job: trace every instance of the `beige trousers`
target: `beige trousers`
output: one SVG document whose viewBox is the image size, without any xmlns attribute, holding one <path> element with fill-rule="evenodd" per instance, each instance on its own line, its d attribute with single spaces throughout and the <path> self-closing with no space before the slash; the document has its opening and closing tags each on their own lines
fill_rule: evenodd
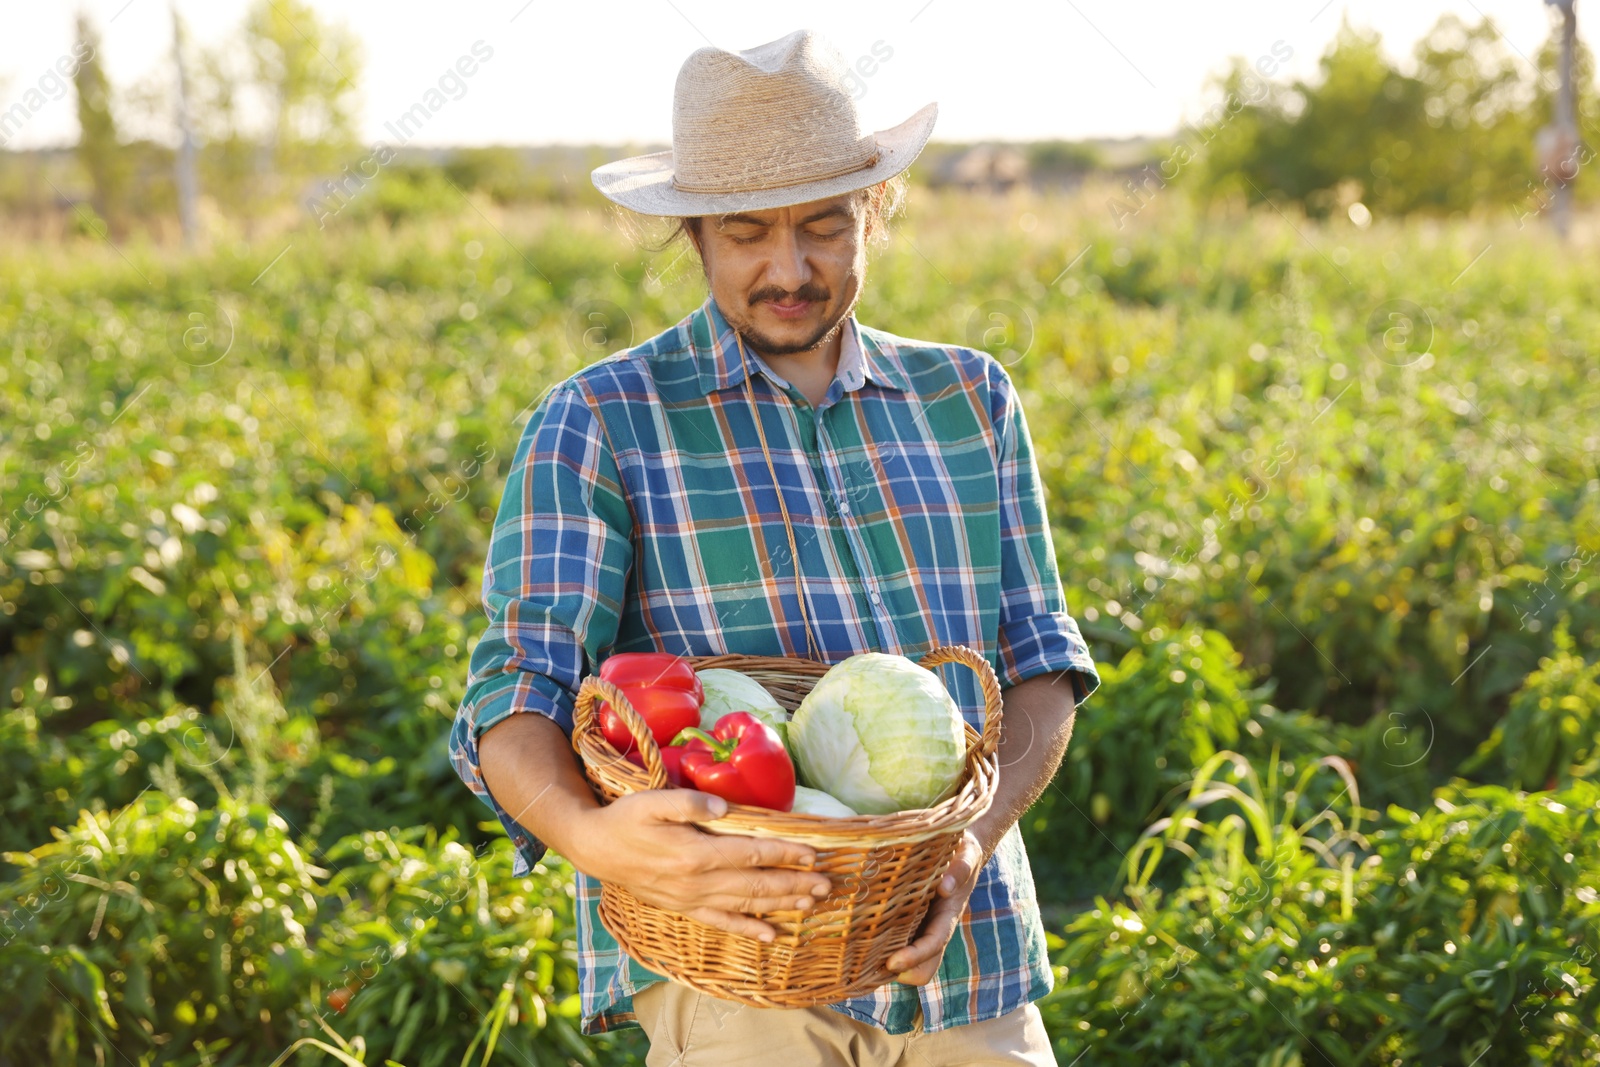
<svg viewBox="0 0 1600 1067">
<path fill-rule="evenodd" d="M 782 1067 L 857 1065 L 864 1067 L 955 1067 L 959 1065 L 1026 1065 L 1052 1067 L 1056 1062 L 1038 1009 L 1033 1003 L 998 1018 L 937 1031 L 892 1035 L 824 1006 L 804 1009 L 759 1009 L 705 995 L 674 982 L 653 982 L 632 997 L 637 1018 L 649 1038 L 648 1067 L 729 1067 L 778 1064 Z"/>
</svg>

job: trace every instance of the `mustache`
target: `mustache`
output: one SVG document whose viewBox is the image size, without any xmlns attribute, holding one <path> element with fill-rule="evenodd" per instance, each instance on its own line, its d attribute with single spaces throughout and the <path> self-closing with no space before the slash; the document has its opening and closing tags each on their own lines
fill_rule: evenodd
<svg viewBox="0 0 1600 1067">
<path fill-rule="evenodd" d="M 792 294 L 775 287 L 764 288 L 751 295 L 750 300 L 751 305 L 767 301 L 785 303 L 791 303 L 799 301 L 816 302 L 825 302 L 829 297 L 827 290 L 818 285 L 807 283 Z"/>
</svg>

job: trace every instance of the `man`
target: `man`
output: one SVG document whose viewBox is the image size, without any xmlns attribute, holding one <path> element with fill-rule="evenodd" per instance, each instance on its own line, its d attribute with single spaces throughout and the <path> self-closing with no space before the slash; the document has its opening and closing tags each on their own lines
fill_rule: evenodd
<svg viewBox="0 0 1600 1067">
<path fill-rule="evenodd" d="M 710 292 L 704 304 L 668 331 L 574 374 L 538 404 L 513 459 L 485 570 L 484 601 L 492 623 L 476 647 L 451 749 L 460 774 L 490 805 L 519 847 L 519 874 L 552 847 L 577 868 L 583 1028 L 590 1034 L 638 1022 L 650 1035 L 650 1064 L 767 1063 L 780 1053 L 788 1063 L 1054 1063 L 1034 1000 L 1052 988 L 1043 930 L 1017 819 L 1048 784 L 1067 745 L 1075 707 L 1099 685 L 1093 662 L 1064 602 L 1026 422 L 1007 372 L 985 352 L 901 338 L 856 322 L 869 240 L 881 237 L 906 168 L 932 133 L 933 104 L 891 130 L 862 134 L 838 52 L 804 30 L 739 54 L 702 48 L 684 64 L 676 86 L 673 151 L 611 163 L 593 173 L 601 192 L 633 211 L 680 218 L 701 259 Z M 992 809 L 969 829 L 917 938 L 889 962 L 898 977 L 868 995 L 816 1009 L 755 1009 L 697 994 L 625 957 L 597 919 L 598 880 L 622 884 L 643 899 L 744 936 L 772 938 L 761 912 L 807 906 L 828 892 L 827 876 L 802 870 L 813 851 L 802 844 L 711 836 L 694 827 L 724 811 L 722 800 L 693 790 L 646 791 L 600 807 L 570 751 L 571 710 L 580 680 L 616 651 L 804 656 L 832 663 L 869 649 L 917 657 L 939 644 L 966 644 L 988 657 L 1004 687 L 999 789 Z M 967 720 L 981 729 L 983 697 L 970 670 L 940 668 Z"/>
</svg>

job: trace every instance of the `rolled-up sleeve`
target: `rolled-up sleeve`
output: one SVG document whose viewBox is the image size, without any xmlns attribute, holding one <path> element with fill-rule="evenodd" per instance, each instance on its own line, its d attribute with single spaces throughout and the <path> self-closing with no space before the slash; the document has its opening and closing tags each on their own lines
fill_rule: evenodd
<svg viewBox="0 0 1600 1067">
<path fill-rule="evenodd" d="M 1001 593 L 997 675 L 1004 688 L 1040 674 L 1068 670 L 1078 706 L 1099 686 L 1100 678 L 1077 623 L 1066 610 L 1041 482 L 1023 409 L 1007 370 L 997 361 L 991 361 L 991 416 L 996 433 L 1000 513 Z"/>
<path fill-rule="evenodd" d="M 492 810 L 517 848 L 516 874 L 525 873 L 546 851 L 545 845 L 514 820 L 491 796 L 481 776 L 478 743 L 485 731 L 512 714 L 533 712 L 555 720 L 570 737 L 576 692 L 581 679 L 615 642 L 631 561 L 631 524 L 617 467 L 596 415 L 571 379 L 552 390 L 537 406 L 519 440 L 492 532 L 483 578 L 483 604 L 490 623 L 471 653 L 467 688 L 450 733 L 451 764 L 470 789 Z"/>
</svg>

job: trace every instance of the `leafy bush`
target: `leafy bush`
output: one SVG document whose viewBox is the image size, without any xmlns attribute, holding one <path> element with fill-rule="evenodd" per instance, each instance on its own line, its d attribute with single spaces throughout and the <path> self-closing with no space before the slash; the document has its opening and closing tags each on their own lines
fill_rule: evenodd
<svg viewBox="0 0 1600 1067">
<path fill-rule="evenodd" d="M 89 724 L 79 734 L 64 738 L 39 730 L 39 711 L 27 703 L 0 719 L 0 782 L 0 851 L 24 851 L 49 838 L 54 827 L 71 824 L 78 811 L 111 811 L 132 802 L 152 779 L 152 774 L 175 773 L 178 761 L 205 760 L 204 738 L 209 734 L 209 720 L 193 708 L 169 705 L 164 713 L 127 724 L 110 718 Z M 209 803 L 208 783 L 197 775 L 195 799 Z"/>
<path fill-rule="evenodd" d="M 1192 234 L 1199 261 L 1187 264 L 1147 245 L 1142 233 L 1088 246 L 1065 302 L 1052 292 L 1031 305 L 1034 353 L 1012 370 L 1032 411 L 1068 399 L 1072 418 L 1033 421 L 1069 594 L 1101 661 L 1115 658 L 1149 634 L 1193 624 L 1224 632 L 1254 670 L 1275 681 L 1274 702 L 1371 731 L 1363 767 L 1373 800 L 1420 805 L 1489 734 L 1521 680 L 1548 650 L 1551 621 L 1564 610 L 1580 645 L 1600 642 L 1600 586 L 1591 576 L 1600 516 L 1600 478 L 1590 450 L 1599 439 L 1555 413 L 1573 409 L 1552 397 L 1531 405 L 1528 390 L 1564 389 L 1591 397 L 1600 371 L 1581 359 L 1563 366 L 1552 350 L 1582 352 L 1595 322 L 1574 307 L 1564 271 L 1541 263 L 1533 245 L 1512 249 L 1501 263 L 1541 274 L 1536 300 L 1490 307 L 1503 285 L 1496 275 L 1467 276 L 1449 297 L 1417 311 L 1411 350 L 1384 348 L 1390 288 L 1445 293 L 1453 276 L 1428 252 L 1412 247 L 1339 274 L 1256 246 L 1235 258 L 1221 245 L 1200 250 L 1207 227 L 1167 200 L 1152 205 L 1171 236 Z M 1485 366 L 1495 351 L 1527 354 L 1502 379 L 1486 373 L 1458 387 L 1432 368 Z M 1144 261 L 1155 308 L 1109 297 L 1115 279 Z M 1383 748 L 1379 740 L 1399 723 L 1432 740 L 1421 763 Z M 1106 440 L 1086 448 L 1078 408 Z M 1282 280 L 1258 287 L 1257 278 L 1276 262 Z M 1341 248 L 1364 246 L 1366 237 L 1341 231 Z M 1247 293 L 1219 307 L 1202 294 Z M 1552 337 L 1539 316 L 1561 327 Z"/>
<path fill-rule="evenodd" d="M 1282 795 L 1238 758 L 1225 779 L 1214 776 L 1232 757 L 1221 753 L 1202 773 L 1177 815 L 1156 823 L 1127 860 L 1127 900 L 1099 899 L 1057 938 L 1058 985 L 1044 1007 L 1062 1063 L 1087 1055 L 1105 1065 L 1151 1062 L 1377 1065 L 1400 1063 L 1508 1064 L 1585 1062 L 1600 1054 L 1600 1039 L 1590 1026 L 1600 1008 L 1593 947 L 1600 932 L 1600 860 L 1592 849 L 1600 787 L 1580 782 L 1564 793 L 1528 795 L 1494 787 L 1450 786 L 1421 814 L 1392 807 L 1384 824 L 1363 834 L 1354 788 L 1322 809 L 1302 803 L 1310 769 Z M 1165 894 L 1151 877 L 1165 856 L 1188 856 L 1178 888 Z M 1229 801 L 1238 812 L 1198 818 L 1202 808 Z"/>
<path fill-rule="evenodd" d="M 1551 93 L 1558 60 L 1554 39 L 1531 60 L 1515 52 L 1489 18 L 1472 25 L 1448 13 L 1414 46 L 1410 68 L 1403 72 L 1388 59 L 1378 33 L 1343 24 L 1321 59 L 1317 82 L 1263 85 L 1257 71 L 1240 57 L 1223 83 L 1224 101 L 1210 111 L 1207 131 L 1191 140 L 1206 184 L 1252 197 L 1299 200 L 1309 213 L 1325 216 L 1359 199 L 1380 213 L 1467 211 L 1481 205 L 1501 206 L 1529 199 L 1528 146 L 1552 113 Z M 1581 123 L 1600 113 L 1593 87 L 1593 57 L 1580 41 L 1576 61 Z"/>
<path fill-rule="evenodd" d="M 130 801 L 139 779 L 125 774 L 144 759 L 159 765 L 167 747 L 181 771 L 211 765 L 228 772 L 246 756 L 235 748 L 237 729 L 252 720 L 234 705 L 256 689 L 277 688 L 270 670 L 291 651 L 304 649 L 285 676 L 281 701 L 296 711 L 262 727 L 273 734 L 256 772 L 282 779 L 286 816 L 304 826 L 324 779 L 338 787 L 327 830 L 334 838 L 375 824 L 404 825 L 443 819 L 470 833 L 481 813 L 479 802 L 460 789 L 441 741 L 464 681 L 442 665 L 418 669 L 464 647 L 467 627 L 459 615 L 436 608 L 433 559 L 413 546 L 386 506 L 342 507 L 336 516 L 310 515 L 300 531 L 269 531 L 265 551 L 273 566 L 264 570 L 252 562 L 258 548 L 231 537 L 207 549 L 208 529 L 184 531 L 180 518 L 199 511 L 180 497 L 145 537 L 167 547 L 131 568 L 111 529 L 84 529 L 70 563 L 37 549 L 18 553 L 8 625 L 16 627 L 15 688 L 31 710 L 24 720 L 7 725 L 0 743 L 18 763 L 0 803 L 25 815 L 0 833 L 6 845 L 26 848 L 75 815 L 78 796 L 101 797 L 112 806 Z M 219 517 L 214 506 L 204 523 L 225 530 L 250 529 L 249 514 Z M 254 635 L 248 656 L 229 648 L 245 629 Z M 138 754 L 119 752 L 132 731 L 142 737 Z M 94 608 L 87 625 L 64 595 Z M 60 752 L 54 761 L 33 758 L 40 745 Z M 190 788 L 206 788 L 199 775 Z"/>
<path fill-rule="evenodd" d="M 379 218 L 391 226 L 404 222 L 451 215 L 460 209 L 462 195 L 438 167 L 394 161 L 385 167 L 351 196 L 340 214 L 352 220 Z"/>
<path fill-rule="evenodd" d="M 1490 780 L 1504 782 L 1515 788 L 1554 789 L 1600 772 L 1600 662 L 1588 663 L 1577 651 L 1566 620 L 1562 618 L 1553 635 L 1555 653 L 1543 659 L 1512 698 L 1509 713 L 1463 770 L 1475 774 L 1492 764 Z"/>
<path fill-rule="evenodd" d="M 10 858 L 21 876 L 0 886 L 4 941 L 0 949 L 0 978 L 14 994 L 0 1009 L 0 1056 L 11 1062 L 70 1064 L 123 1062 L 188 1066 L 260 1063 L 260 1050 L 292 1050 L 296 1062 L 312 1062 L 322 1048 L 341 1047 L 360 1062 L 377 1055 L 421 1067 L 499 1053 L 521 1063 L 638 1061 L 638 1032 L 593 1041 L 580 1037 L 570 871 L 540 867 L 530 877 L 512 878 L 510 842 L 501 839 L 477 853 L 422 826 L 397 835 L 375 830 L 331 845 L 326 869 L 308 864 L 283 818 L 222 793 L 211 810 L 151 789 L 119 813 L 88 813 L 56 842 Z"/>
<path fill-rule="evenodd" d="M 587 1064 L 614 1063 L 638 1049 L 637 1036 L 590 1041 L 578 1032 L 577 968 L 572 952 L 575 930 L 569 868 L 539 865 L 528 878 L 511 877 L 512 851 L 504 838 L 475 852 L 455 842 L 440 844 L 431 832 L 416 830 L 399 835 L 371 832 L 345 839 L 329 850 L 328 863 L 338 868 L 327 890 L 343 904 L 317 948 L 324 989 L 340 1006 L 340 1012 L 322 1015 L 340 1032 L 363 1040 L 370 1056 L 425 1067 L 498 1056 L 520 1063 L 545 1063 L 550 1056 Z"/>
<path fill-rule="evenodd" d="M 1302 713 L 1284 713 L 1264 702 L 1272 685 L 1254 686 L 1240 656 L 1222 634 L 1193 625 L 1129 650 L 1117 664 L 1098 665 L 1103 684 L 1077 714 L 1068 754 L 1052 786 L 1023 820 L 1033 864 L 1048 885 L 1044 897 L 1057 903 L 1084 886 L 1103 886 L 1119 859 L 1175 792 L 1220 749 L 1241 750 L 1263 760 L 1277 746 L 1300 758 L 1331 754 L 1339 744 L 1335 733 Z M 1086 856 L 1099 856 L 1098 865 L 1085 869 Z"/>
<path fill-rule="evenodd" d="M 53 843 L 6 858 L 23 869 L 18 878 L 0 884 L 7 940 L 0 950 L 0 979 L 10 994 L 0 1006 L 0 1053 L 15 1063 L 84 1064 L 239 1064 L 256 1062 L 255 1049 L 284 1047 L 295 1032 L 291 1012 L 304 1001 L 314 968 L 306 929 L 317 919 L 318 871 L 307 863 L 284 821 L 265 808 L 241 805 L 224 796 L 213 810 L 151 790 L 119 813 L 88 812 Z"/>
</svg>

